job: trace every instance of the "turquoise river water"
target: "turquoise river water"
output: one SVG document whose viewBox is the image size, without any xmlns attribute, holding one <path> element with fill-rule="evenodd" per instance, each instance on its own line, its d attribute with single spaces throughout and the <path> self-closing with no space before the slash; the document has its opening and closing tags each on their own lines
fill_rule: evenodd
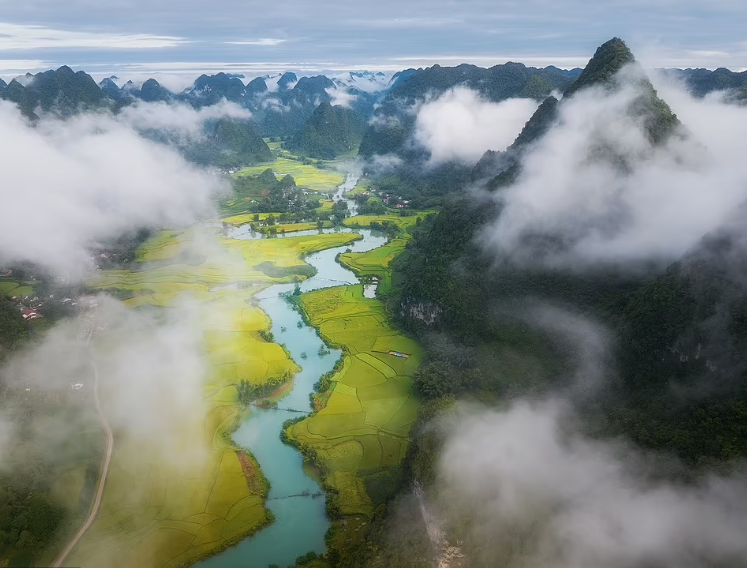
<svg viewBox="0 0 747 568">
<path fill-rule="evenodd" d="M 301 453 L 279 440 L 283 422 L 302 415 L 285 410 L 266 410 L 253 408 L 250 414 L 233 436 L 234 441 L 252 452 L 271 485 L 266 506 L 276 515 L 274 523 L 222 553 L 197 564 L 198 568 L 266 568 L 270 565 L 289 566 L 300 556 L 311 551 L 321 553 L 326 549 L 324 537 L 329 525 L 325 510 L 325 497 L 318 495 L 321 489 L 318 483 L 304 470 Z M 325 347 L 316 330 L 303 323 L 300 314 L 280 295 L 294 290 L 294 284 L 279 284 L 269 288 L 257 297 L 261 307 L 272 320 L 272 331 L 277 342 L 285 344 L 293 359 L 303 369 L 295 376 L 291 392 L 278 403 L 280 408 L 310 412 L 309 396 L 320 377 L 331 370 L 341 355 L 340 350 L 333 350 L 328 354 L 320 354 L 320 348 Z M 359 283 L 354 274 L 336 262 L 335 255 L 349 248 L 357 252 L 372 250 L 386 243 L 386 236 L 363 228 L 356 231 L 364 238 L 351 244 L 315 253 L 303 259 L 316 268 L 317 274 L 300 284 L 302 291 Z M 250 239 L 261 237 L 244 226 L 228 232 L 231 238 Z M 350 175 L 338 191 L 337 198 L 342 198 L 343 192 L 354 187 L 358 180 Z M 355 213 L 353 202 L 348 201 L 349 207 Z M 293 233 L 283 238 L 290 238 L 301 233 Z M 348 232 L 352 229 L 338 229 Z"/>
</svg>

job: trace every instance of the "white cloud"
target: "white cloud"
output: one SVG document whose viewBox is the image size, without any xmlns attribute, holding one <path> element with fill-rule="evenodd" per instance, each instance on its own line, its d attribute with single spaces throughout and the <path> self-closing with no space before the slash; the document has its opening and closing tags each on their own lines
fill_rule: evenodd
<svg viewBox="0 0 747 568">
<path fill-rule="evenodd" d="M 366 164 L 366 167 L 373 169 L 378 174 L 383 174 L 395 170 L 403 164 L 403 160 L 394 154 L 387 154 L 383 155 L 375 155 L 370 158 Z"/>
<path fill-rule="evenodd" d="M 54 29 L 41 26 L 6 23 L 0 23 L 0 51 L 9 50 L 52 48 L 96 48 L 119 49 L 152 49 L 172 47 L 187 43 L 186 39 L 179 37 L 141 34 L 102 33 L 70 31 Z"/>
<path fill-rule="evenodd" d="M 205 120 L 221 118 L 248 119 L 252 116 L 250 112 L 236 104 L 224 99 L 217 104 L 196 109 L 187 104 L 160 102 L 147 103 L 141 101 L 123 108 L 121 112 L 116 116 L 116 120 L 131 126 L 137 130 L 160 129 L 171 131 L 180 136 L 196 138 L 201 136 Z"/>
<path fill-rule="evenodd" d="M 357 100 L 357 95 L 350 93 L 343 89 L 336 87 L 324 89 L 331 98 L 330 104 L 350 108 L 352 102 Z"/>
<path fill-rule="evenodd" d="M 0 74 L 12 74 L 49 68 L 49 64 L 45 61 L 39 60 L 0 59 Z"/>
<path fill-rule="evenodd" d="M 234 45 L 242 45 L 265 46 L 276 46 L 286 42 L 286 39 L 270 38 L 259 38 L 261 39 L 253 40 L 229 41 L 223 43 Z"/>
<path fill-rule="evenodd" d="M 273 96 L 269 96 L 263 100 L 261 104 L 262 108 L 270 111 L 279 112 L 287 112 L 291 110 L 289 106 L 283 104 L 281 100 Z"/>
<path fill-rule="evenodd" d="M 537 403 L 521 401 L 502 411 L 467 408 L 446 425 L 447 440 L 439 462 L 445 498 L 441 501 L 444 517 L 459 524 L 464 530 L 465 548 L 475 565 L 511 568 L 575 568 L 649 566 L 677 566 L 691 568 L 719 565 L 743 565 L 747 560 L 747 481 L 742 472 L 727 476 L 708 475 L 689 485 L 653 480 L 649 474 L 662 468 L 656 457 L 642 454 L 622 444 L 589 440 L 575 431 L 573 415 L 565 404 L 556 400 Z"/>
<path fill-rule="evenodd" d="M 717 95 L 698 101 L 676 86 L 667 86 L 662 92 L 691 134 L 685 139 L 676 135 L 662 147 L 652 147 L 641 123 L 630 116 L 630 104 L 641 94 L 635 83 L 625 81 L 614 91 L 584 90 L 561 103 L 559 122 L 527 155 L 520 178 L 512 187 L 503 189 L 494 197 L 504 206 L 500 216 L 484 234 L 484 243 L 502 257 L 525 263 L 539 262 L 562 267 L 647 260 L 668 261 L 679 257 L 708 233 L 722 226 L 747 199 L 747 141 L 743 135 L 747 125 L 747 108 L 724 104 Z M 529 237 L 537 234 L 548 235 L 564 243 L 564 250 L 541 256 Z M 620 168 L 620 160 L 595 159 L 602 149 L 604 153 L 620 156 L 626 167 Z"/>
<path fill-rule="evenodd" d="M 414 140 L 430 152 L 432 162 L 455 160 L 474 164 L 487 149 L 501 151 L 511 144 L 539 104 L 531 99 L 511 99 L 498 103 L 494 103 L 484 100 L 477 92 L 459 86 L 446 92 L 436 99 L 425 103 L 421 106 L 417 116 Z"/>
<path fill-rule="evenodd" d="M 391 81 L 392 73 L 385 73 L 381 74 L 369 72 L 358 73 L 352 72 L 346 72 L 344 73 L 339 73 L 330 77 L 343 84 L 349 87 L 353 87 L 358 90 L 369 93 L 375 93 L 387 89 Z"/>
<path fill-rule="evenodd" d="M 140 226 L 156 227 L 187 224 L 213 211 L 213 195 L 225 188 L 217 179 L 191 166 L 170 148 L 145 140 L 132 128 L 108 115 L 84 115 L 65 121 L 44 118 L 35 128 L 30 127 L 12 103 L 0 102 L 0 120 L 4 126 L 0 134 L 0 145 L 4 150 L 5 161 L 0 197 L 4 204 L 0 211 L 0 258 L 4 261 L 31 261 L 69 276 L 80 276 L 87 266 L 86 250 L 92 243 L 117 236 L 123 231 Z"/>
</svg>

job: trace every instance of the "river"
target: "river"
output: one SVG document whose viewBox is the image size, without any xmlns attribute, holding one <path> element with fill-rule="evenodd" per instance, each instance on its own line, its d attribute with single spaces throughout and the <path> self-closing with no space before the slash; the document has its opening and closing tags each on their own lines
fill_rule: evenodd
<svg viewBox="0 0 747 568">
<path fill-rule="evenodd" d="M 298 418 L 301 414 L 284 410 L 268 410 L 253 408 L 250 414 L 233 436 L 234 442 L 252 452 L 271 485 L 266 506 L 275 514 L 275 521 L 271 525 L 220 554 L 197 564 L 201 568 L 265 568 L 272 564 L 287 566 L 293 564 L 297 557 L 311 551 L 322 553 L 326 548 L 324 537 L 329 525 L 325 510 L 325 497 L 312 496 L 321 492 L 319 484 L 304 468 L 301 453 L 280 441 L 281 426 L 288 418 Z M 277 342 L 285 344 L 293 359 L 302 369 L 294 378 L 292 389 L 278 404 L 282 408 L 310 412 L 310 394 L 320 377 L 331 370 L 342 353 L 337 349 L 325 354 L 319 351 L 324 345 L 316 330 L 303 323 L 300 315 L 280 294 L 294 291 L 295 283 L 273 285 L 257 297 L 262 309 L 272 319 L 272 331 Z M 336 262 L 335 255 L 349 248 L 356 252 L 372 250 L 386 243 L 386 237 L 380 233 L 359 229 L 363 239 L 351 244 L 322 251 L 306 257 L 305 261 L 316 268 L 317 274 L 301 283 L 301 290 L 306 291 L 335 286 L 360 283 L 353 273 Z M 355 187 L 358 179 L 350 175 L 337 191 L 336 199 L 341 199 L 344 192 Z M 259 237 L 239 227 L 228 232 L 231 238 L 250 239 Z M 355 215 L 355 203 L 348 200 L 349 209 Z M 286 238 L 303 233 L 292 233 Z M 337 229 L 348 232 L 352 229 Z"/>
</svg>

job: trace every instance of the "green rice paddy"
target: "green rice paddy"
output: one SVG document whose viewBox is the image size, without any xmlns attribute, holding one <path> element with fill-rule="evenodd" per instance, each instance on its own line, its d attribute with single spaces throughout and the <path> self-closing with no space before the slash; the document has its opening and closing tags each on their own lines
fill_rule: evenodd
<svg viewBox="0 0 747 568">
<path fill-rule="evenodd" d="M 30 282 L 21 282 L 10 280 L 0 279 L 0 297 L 18 297 L 20 298 L 24 296 L 31 295 L 33 290 Z"/>
<path fill-rule="evenodd" d="M 293 176 L 297 186 L 324 192 L 333 191 L 344 182 L 344 175 L 334 170 L 320 169 L 312 164 L 304 164 L 300 161 L 279 156 L 276 161 L 245 168 L 235 174 L 236 177 L 247 176 L 257 176 L 270 167 L 278 175 L 284 175 L 289 174 Z"/>
<path fill-rule="evenodd" d="M 115 433 L 114 454 L 98 518 L 65 563 L 84 567 L 159 568 L 187 566 L 244 538 L 271 521 L 263 502 L 268 488 L 252 456 L 233 445 L 228 436 L 245 412 L 237 399 L 236 385 L 242 378 L 258 385 L 295 373 L 298 368 L 280 345 L 265 341 L 260 334 L 271 326 L 268 318 L 253 302 L 254 294 L 272 284 L 305 278 L 309 267 L 302 259 L 303 255 L 351 242 L 361 236 L 350 233 L 248 241 L 219 239 L 220 247 L 203 246 L 196 231 L 163 232 L 145 243 L 139 252 L 140 270 L 103 271 L 94 285 L 102 290 L 126 290 L 132 296 L 124 302 L 130 306 L 173 306 L 184 293 L 199 302 L 208 367 L 203 386 L 203 411 L 179 417 L 173 427 L 179 434 L 178 447 L 190 449 L 184 456 L 199 453 L 200 459 L 176 459 L 162 455 L 155 431 L 151 440 L 124 431 Z M 80 472 L 72 471 L 60 483 L 69 488 L 80 483 Z M 101 399 L 106 413 L 107 397 L 114 396 L 102 376 Z M 117 338 L 103 336 L 96 341 L 100 349 Z M 283 276 L 269 276 L 268 266 L 281 271 Z M 220 286 L 239 284 L 234 289 Z"/>
<path fill-rule="evenodd" d="M 288 436 L 302 446 L 313 450 L 325 475 L 325 482 L 338 494 L 339 513 L 345 517 L 360 515 L 367 517 L 372 514 L 375 504 L 366 487 L 367 477 L 400 465 L 406 453 L 410 429 L 416 417 L 420 399 L 413 393 L 411 377 L 420 364 L 423 352 L 419 344 L 389 327 L 383 302 L 363 297 L 361 285 L 325 289 L 304 294 L 301 298 L 302 306 L 311 323 L 329 344 L 340 346 L 344 352 L 342 367 L 332 377 L 325 406 L 313 415 L 289 427 Z M 408 358 L 391 355 L 390 351 L 408 354 Z"/>
</svg>

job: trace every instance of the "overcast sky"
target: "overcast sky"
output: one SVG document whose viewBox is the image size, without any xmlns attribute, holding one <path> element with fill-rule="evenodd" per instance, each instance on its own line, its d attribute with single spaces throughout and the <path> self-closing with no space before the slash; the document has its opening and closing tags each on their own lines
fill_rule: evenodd
<svg viewBox="0 0 747 568">
<path fill-rule="evenodd" d="M 127 75 L 166 72 L 185 75 L 208 71 L 234 71 L 254 75 L 288 69 L 307 71 L 342 69 L 394 70 L 410 67 L 469 62 L 485 66 L 516 59 L 530 65 L 583 66 L 598 45 L 615 35 L 623 38 L 647 66 L 723 66 L 740 70 L 747 67 L 747 42 L 743 31 L 747 18 L 747 2 L 740 0 L 349 0 L 262 0 L 0 0 L 0 76 L 67 65 L 94 73 Z"/>
</svg>

